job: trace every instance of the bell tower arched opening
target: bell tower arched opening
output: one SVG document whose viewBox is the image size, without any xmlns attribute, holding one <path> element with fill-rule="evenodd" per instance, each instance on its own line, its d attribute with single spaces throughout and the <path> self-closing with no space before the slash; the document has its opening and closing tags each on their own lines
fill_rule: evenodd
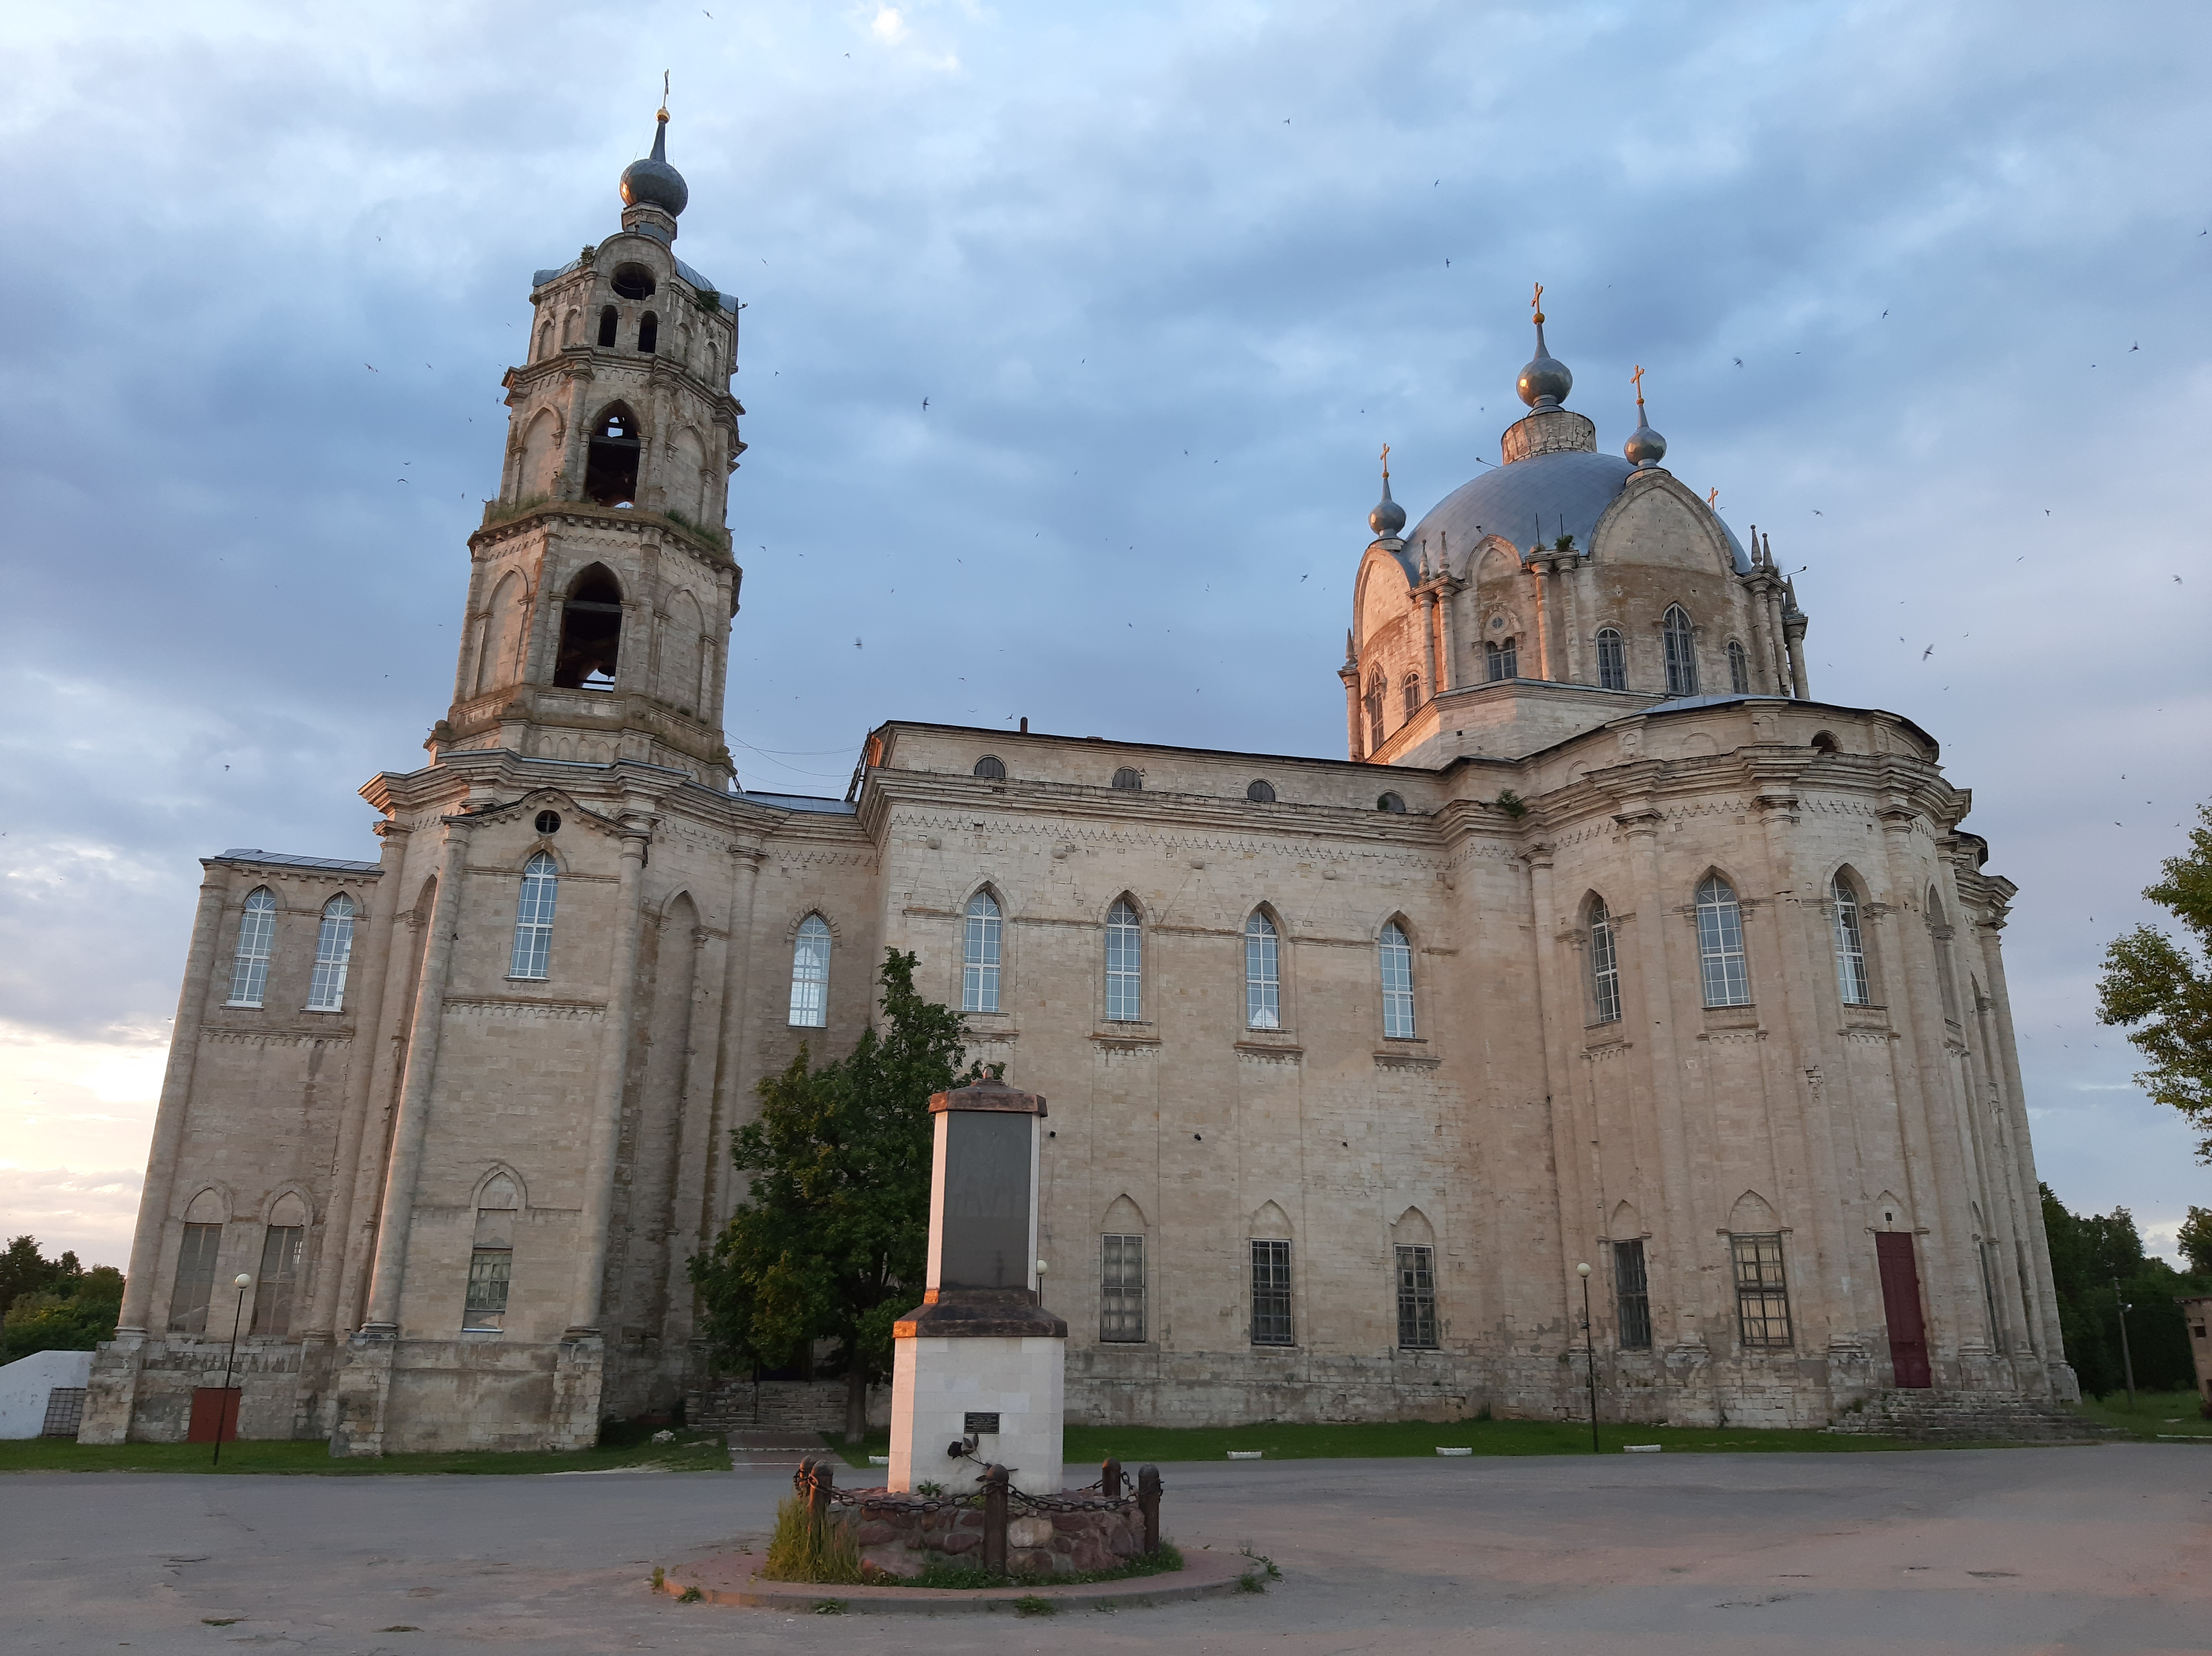
<svg viewBox="0 0 2212 1656">
<path fill-rule="evenodd" d="M 623 611 L 621 589 L 605 566 L 594 563 L 578 575 L 563 605 L 560 642 L 553 682 L 559 688 L 609 690 L 614 687 L 620 652 Z"/>
<path fill-rule="evenodd" d="M 633 505 L 637 491 L 641 446 L 639 423 L 629 405 L 618 402 L 607 407 L 591 429 L 585 486 L 585 498 L 602 506 Z"/>
</svg>

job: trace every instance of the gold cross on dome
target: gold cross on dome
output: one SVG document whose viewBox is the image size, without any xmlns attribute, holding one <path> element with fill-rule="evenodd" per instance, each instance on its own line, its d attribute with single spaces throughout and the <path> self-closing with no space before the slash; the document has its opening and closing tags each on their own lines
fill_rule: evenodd
<svg viewBox="0 0 2212 1656">
<path fill-rule="evenodd" d="M 1381 453 L 1381 460 L 1382 469 L 1382 474 L 1386 482 L 1389 475 L 1388 462 L 1389 447 L 1387 443 L 1382 446 Z"/>
<path fill-rule="evenodd" d="M 1637 399 L 1640 408 L 1643 405 L 1644 399 L 1641 388 L 1641 382 L 1644 377 L 1644 372 L 1640 364 L 1636 367 L 1632 377 L 1632 383 L 1635 386 Z"/>
<path fill-rule="evenodd" d="M 1534 292 L 1531 301 L 1531 307 L 1534 320 L 1538 324 L 1543 322 L 1546 319 L 1540 308 L 1540 303 L 1544 289 L 1540 282 L 1534 284 Z"/>
<path fill-rule="evenodd" d="M 1708 502 L 1709 508 L 1714 508 L 1717 501 L 1717 487 L 1709 490 Z"/>
</svg>

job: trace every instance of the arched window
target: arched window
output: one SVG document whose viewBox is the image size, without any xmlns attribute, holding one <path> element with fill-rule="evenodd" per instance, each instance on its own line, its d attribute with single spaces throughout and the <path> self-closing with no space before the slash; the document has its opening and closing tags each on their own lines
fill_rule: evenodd
<svg viewBox="0 0 2212 1656">
<path fill-rule="evenodd" d="M 1258 1030 L 1275 1030 L 1281 1027 L 1279 937 L 1276 926 L 1264 911 L 1255 910 L 1244 926 L 1247 1027 Z"/>
<path fill-rule="evenodd" d="M 1844 1005 L 1863 1006 L 1871 1002 L 1857 898 L 1848 880 L 1839 873 L 1832 885 L 1834 947 L 1839 989 Z"/>
<path fill-rule="evenodd" d="M 514 1181 L 502 1173 L 488 1180 L 478 1198 L 473 1245 L 465 1300 L 464 1327 L 471 1330 L 503 1329 L 509 1302 L 514 1230 L 520 1201 Z"/>
<path fill-rule="evenodd" d="M 611 305 L 603 307 L 599 320 L 598 344 L 604 348 L 612 348 L 616 345 L 618 324 L 618 314 L 616 307 Z"/>
<path fill-rule="evenodd" d="M 1413 1038 L 1415 1033 L 1412 948 L 1404 931 L 1394 922 L 1382 928 L 1379 952 L 1383 1014 L 1383 1032 L 1387 1038 Z"/>
<path fill-rule="evenodd" d="M 976 892 L 967 905 L 963 928 L 962 1011 L 994 1013 L 1000 1010 L 1002 917 L 1000 907 L 988 891 Z"/>
<path fill-rule="evenodd" d="M 1124 791 L 1138 791 L 1141 789 L 1142 784 L 1140 773 L 1134 768 L 1126 766 L 1116 769 L 1110 782 L 1113 788 Z"/>
<path fill-rule="evenodd" d="M 227 1005 L 257 1008 L 262 1005 L 271 954 L 276 904 L 266 887 L 258 887 L 247 896 L 243 905 L 234 954 L 233 980 Z"/>
<path fill-rule="evenodd" d="M 1626 689 L 1626 654 L 1624 640 L 1620 631 L 1611 627 L 1599 630 L 1596 637 L 1596 647 L 1599 686 L 1604 690 L 1623 691 Z"/>
<path fill-rule="evenodd" d="M 1616 935 L 1607 907 L 1601 898 L 1593 898 L 1589 913 L 1588 927 L 1594 1021 L 1601 1024 L 1619 1021 L 1621 1016 Z"/>
<path fill-rule="evenodd" d="M 323 909 L 318 938 L 316 959 L 307 1004 L 308 1010 L 336 1012 L 342 1009 L 358 905 L 348 896 L 342 892 L 331 898 Z"/>
<path fill-rule="evenodd" d="M 1267 781 L 1255 779 L 1248 785 L 1246 795 L 1248 801 L 1268 803 L 1276 802 L 1277 797 L 1274 788 Z"/>
<path fill-rule="evenodd" d="M 1668 695 L 1671 697 L 1690 697 L 1699 693 L 1693 630 L 1689 618 L 1682 607 L 1677 604 L 1668 608 L 1662 624 Z"/>
<path fill-rule="evenodd" d="M 972 770 L 975 777 L 988 781 L 1005 781 L 1006 775 L 1006 768 L 1002 761 L 994 756 L 986 755 L 977 759 Z"/>
<path fill-rule="evenodd" d="M 1748 694 L 1752 690 L 1747 654 L 1740 641 L 1729 640 L 1727 645 L 1727 654 L 1732 693 Z"/>
<path fill-rule="evenodd" d="M 1704 1004 L 1710 1008 L 1751 1004 L 1739 901 L 1732 886 L 1717 874 L 1708 876 L 1697 889 L 1695 902 Z"/>
<path fill-rule="evenodd" d="M 656 313 L 647 311 L 640 320 L 637 339 L 637 350 L 640 354 L 652 355 L 656 353 L 659 320 Z"/>
<path fill-rule="evenodd" d="M 596 563 L 578 575 L 563 605 L 560 641 L 555 663 L 554 681 L 556 687 L 612 690 L 618 668 L 623 612 L 621 591 L 610 570 Z"/>
<path fill-rule="evenodd" d="M 634 503 L 637 489 L 641 445 L 639 423 L 627 405 L 617 402 L 605 411 L 591 428 L 584 492 L 586 499 L 600 505 L 611 507 Z"/>
<path fill-rule="evenodd" d="M 1489 681 L 1495 682 L 1517 678 L 1517 639 L 1509 638 L 1503 641 L 1486 641 L 1485 647 L 1486 677 Z"/>
<path fill-rule="evenodd" d="M 1371 675 L 1368 682 L 1365 702 L 1370 729 L 1370 752 L 1378 750 L 1385 740 L 1384 718 L 1384 703 L 1385 682 L 1380 671 Z"/>
<path fill-rule="evenodd" d="M 1402 689 L 1403 716 L 1409 722 L 1419 710 L 1422 702 L 1421 682 L 1419 674 L 1409 674 L 1404 680 Z"/>
<path fill-rule="evenodd" d="M 514 979 L 543 980 L 549 976 L 550 941 L 557 898 L 558 865 L 550 855 L 541 851 L 530 858 L 524 867 L 508 977 Z"/>
<path fill-rule="evenodd" d="M 1109 910 L 1106 920 L 1106 1017 L 1109 1021 L 1141 1022 L 1141 933 L 1139 917 L 1127 899 L 1117 899 Z"/>
<path fill-rule="evenodd" d="M 827 991 L 832 939 L 830 928 L 819 914 L 809 914 L 800 925 L 794 940 L 788 1025 L 799 1027 L 824 1027 L 827 1021 Z"/>
<path fill-rule="evenodd" d="M 300 1196 L 288 1192 L 272 1208 L 264 1235 L 259 1272 L 255 1283 L 251 1330 L 253 1334 L 282 1337 L 289 1333 L 301 1269 L 307 1214 Z"/>
<path fill-rule="evenodd" d="M 1393 791 L 1386 792 L 1378 797 L 1376 804 L 1377 810 L 1386 813 L 1406 814 L 1407 808 L 1403 797 Z"/>
</svg>

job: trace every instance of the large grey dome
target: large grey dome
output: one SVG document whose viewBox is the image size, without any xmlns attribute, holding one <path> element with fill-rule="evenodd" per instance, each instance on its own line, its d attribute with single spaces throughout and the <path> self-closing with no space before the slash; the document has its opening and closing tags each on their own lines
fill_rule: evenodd
<svg viewBox="0 0 2212 1656">
<path fill-rule="evenodd" d="M 681 174 L 665 161 L 665 146 L 667 118 L 665 112 L 659 116 L 650 157 L 633 162 L 621 175 L 620 193 L 626 206 L 649 205 L 658 207 L 674 216 L 680 216 L 688 204 L 688 186 Z"/>
<path fill-rule="evenodd" d="M 1533 545 L 1551 545 L 1561 533 L 1573 536 L 1577 550 L 1588 553 L 1597 523 L 1635 470 L 1625 458 L 1584 451 L 1563 451 L 1537 455 L 1484 473 L 1460 487 L 1428 511 L 1407 539 L 1410 557 L 1425 549 L 1432 564 L 1448 554 L 1458 564 L 1486 535 L 1498 534 L 1525 551 Z M 1723 521 L 1737 571 L 1747 572 L 1752 568 L 1748 555 Z"/>
</svg>

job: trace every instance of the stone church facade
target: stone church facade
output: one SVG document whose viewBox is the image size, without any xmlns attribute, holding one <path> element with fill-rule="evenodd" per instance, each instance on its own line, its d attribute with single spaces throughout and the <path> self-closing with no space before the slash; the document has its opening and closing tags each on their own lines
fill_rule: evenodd
<svg viewBox="0 0 2212 1656">
<path fill-rule="evenodd" d="M 668 1405 L 705 1371 L 685 1270 L 740 1197 L 726 1150 L 762 1076 L 858 1037 L 885 947 L 916 952 L 926 991 L 965 1010 L 975 1054 L 1051 1101 L 1042 1172 L 1045 1302 L 1069 1323 L 1069 1416 L 1103 1422 L 1577 1415 L 1584 1404 L 1584 1282 L 1608 1419 L 1812 1425 L 1893 1385 L 2069 1398 L 1999 944 L 2013 886 L 1990 873 L 1931 737 L 1903 717 L 1814 699 L 1790 583 L 1660 465 L 1666 445 L 1641 419 L 1622 460 L 1602 454 L 1541 334 L 1500 460 L 1412 528 L 1385 489 L 1360 565 L 1344 667 L 1349 758 L 1325 760 L 890 721 L 872 734 L 847 800 L 744 791 L 721 738 L 727 642 L 741 578 L 721 524 L 738 441 L 734 303 L 673 253 L 687 190 L 656 143 L 623 177 L 621 231 L 534 283 L 530 360 L 510 373 L 507 463 L 477 533 L 453 697 L 420 766 L 367 784 L 382 849 L 374 862 L 237 850 L 207 858 L 117 1338 L 97 1356 L 82 1440 L 180 1439 L 237 1333 L 244 1436 L 331 1438 L 333 1452 L 588 1445 L 603 1419 Z"/>
</svg>

